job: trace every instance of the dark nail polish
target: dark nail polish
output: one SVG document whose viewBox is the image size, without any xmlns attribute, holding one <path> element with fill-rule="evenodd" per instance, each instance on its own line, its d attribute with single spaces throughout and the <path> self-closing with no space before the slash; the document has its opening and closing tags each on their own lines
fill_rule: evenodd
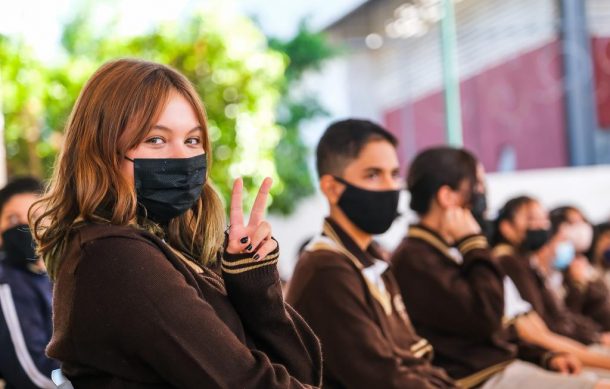
<svg viewBox="0 0 610 389">
<path fill-rule="evenodd" d="M 240 242 L 243 244 L 247 243 L 249 238 L 247 236 L 242 238 L 241 237 Z"/>
<path fill-rule="evenodd" d="M 255 254 L 253 257 L 254 260 L 257 260 L 261 257 L 260 256 L 259 254 Z"/>
<path fill-rule="evenodd" d="M 253 248 L 252 244 L 250 244 L 246 247 L 246 251 L 251 251 Z"/>
</svg>

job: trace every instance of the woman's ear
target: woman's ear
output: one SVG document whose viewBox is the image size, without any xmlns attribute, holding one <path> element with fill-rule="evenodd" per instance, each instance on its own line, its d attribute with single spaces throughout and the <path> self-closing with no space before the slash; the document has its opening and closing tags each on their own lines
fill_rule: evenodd
<svg viewBox="0 0 610 389">
<path fill-rule="evenodd" d="M 435 199 L 438 204 L 440 208 L 445 209 L 453 207 L 459 204 L 459 195 L 452 188 L 447 185 L 443 185 L 437 192 Z"/>
<path fill-rule="evenodd" d="M 518 243 L 519 237 L 515 228 L 511 222 L 507 220 L 502 220 L 498 225 L 498 230 L 501 235 L 507 239 L 510 243 L 514 244 Z"/>
<path fill-rule="evenodd" d="M 335 205 L 337 204 L 342 193 L 345 188 L 346 187 L 331 176 L 333 175 L 326 174 L 321 177 L 319 181 L 320 189 L 331 205 Z"/>
</svg>

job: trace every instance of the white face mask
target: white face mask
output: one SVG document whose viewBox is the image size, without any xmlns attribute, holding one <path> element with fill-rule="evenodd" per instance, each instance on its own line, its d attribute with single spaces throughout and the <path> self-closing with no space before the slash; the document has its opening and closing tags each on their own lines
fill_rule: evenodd
<svg viewBox="0 0 610 389">
<path fill-rule="evenodd" d="M 584 253 L 589 250 L 592 242 L 593 236 L 593 230 L 592 226 L 585 222 L 580 222 L 578 223 L 572 224 L 567 227 L 566 230 L 567 237 L 574 245 L 576 252 L 580 253 Z"/>
</svg>

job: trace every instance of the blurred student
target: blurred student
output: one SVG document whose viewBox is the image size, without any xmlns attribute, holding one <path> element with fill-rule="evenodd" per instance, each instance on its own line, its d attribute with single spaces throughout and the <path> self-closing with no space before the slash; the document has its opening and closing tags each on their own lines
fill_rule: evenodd
<svg viewBox="0 0 610 389">
<path fill-rule="evenodd" d="M 500 211 L 497 224 L 499 231 L 497 235 L 508 243 L 496 246 L 495 254 L 503 268 L 517 286 L 522 297 L 531 304 L 535 310 L 553 332 L 572 338 L 584 344 L 602 343 L 609 344 L 609 338 L 593 320 L 574 313 L 568 310 L 559 291 L 562 281 L 553 281 L 556 270 L 567 270 L 576 255 L 575 246 L 568 237 L 569 230 L 552 230 L 548 214 L 538 201 L 526 198 L 524 206 L 519 209 L 526 221 L 525 229 L 515 222 L 511 223 L 507 216 L 513 206 L 510 202 Z M 512 253 L 510 249 L 521 248 L 520 253 Z"/>
<path fill-rule="evenodd" d="M 599 224 L 594 227 L 594 234 L 592 246 L 589 255 L 591 261 L 594 267 L 599 271 L 608 287 L 610 287 L 610 222 L 605 222 Z"/>
<path fill-rule="evenodd" d="M 547 215 L 538 201 L 526 196 L 521 196 L 510 200 L 500 209 L 495 225 L 493 255 L 503 269 L 517 287 L 520 296 L 531 305 L 531 310 L 520 317 L 515 324 L 519 338 L 557 352 L 569 352 L 579 359 L 585 367 L 606 369 L 602 374 L 607 375 L 610 368 L 610 358 L 589 345 L 604 341 L 599 327 L 590 319 L 573 313 L 568 310 L 548 279 L 550 273 L 569 266 L 575 253 L 574 244 L 565 237 L 572 234 L 565 230 L 552 232 Z"/>
<path fill-rule="evenodd" d="M 328 201 L 330 213 L 324 222 L 322 233 L 307 245 L 296 267 L 286 299 L 307 321 L 319 337 L 324 348 L 324 388 L 385 388 L 455 388 L 454 384 L 444 371 L 430 365 L 433 351 L 428 341 L 415 333 L 408 317 L 398 288 L 389 268 L 389 264 L 373 242 L 373 236 L 387 231 L 396 219 L 400 188 L 399 165 L 396 151 L 397 139 L 381 127 L 369 121 L 351 119 L 334 123 L 326 130 L 317 147 L 317 167 L 321 190 Z"/>
<path fill-rule="evenodd" d="M 0 231 L 5 258 L 0 264 L 0 377 L 4 378 L 7 389 L 55 388 L 50 379 L 51 371 L 59 367 L 58 362 L 45 356 L 45 349 L 51 337 L 52 331 L 52 316 L 51 309 L 52 287 L 41 259 L 37 256 L 28 224 L 28 212 L 33 203 L 38 199 L 43 189 L 41 184 L 37 179 L 30 177 L 16 178 L 0 190 Z"/>
<path fill-rule="evenodd" d="M 505 388 L 525 387 L 540 388 L 586 388 L 604 385 L 578 376 L 562 375 L 577 373 L 581 364 L 570 355 L 555 353 L 518 340 L 512 325 L 522 313 L 529 309 L 527 303 L 517 309 L 506 310 L 505 300 L 515 288 L 492 257 L 487 241 L 471 211 L 479 196 L 483 196 L 483 177 L 476 158 L 466 150 L 447 147 L 438 147 L 426 150 L 417 155 L 409 169 L 407 183 L 411 196 L 410 206 L 420 217 L 419 223 L 412 226 L 392 257 L 394 271 L 410 316 L 417 331 L 431 342 L 435 350 L 434 364 L 444 368 L 462 387 Z"/>
<path fill-rule="evenodd" d="M 603 278 L 603 274 L 594 266 L 588 256 L 591 252 L 594 233 L 594 228 L 578 208 L 571 206 L 564 206 L 553 209 L 550 213 L 551 227 L 552 231 L 558 231 L 563 230 L 575 249 L 575 258 L 558 277 L 558 281 L 564 281 L 558 286 L 558 290 L 562 295 L 567 307 L 574 312 L 593 319 L 604 331 L 610 331 L 610 291 Z"/>
</svg>

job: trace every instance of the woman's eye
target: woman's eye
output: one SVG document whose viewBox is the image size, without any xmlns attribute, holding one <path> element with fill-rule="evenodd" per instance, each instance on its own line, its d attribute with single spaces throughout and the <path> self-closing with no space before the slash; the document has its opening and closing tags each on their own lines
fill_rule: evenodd
<svg viewBox="0 0 610 389">
<path fill-rule="evenodd" d="M 201 143 L 201 139 L 198 137 L 194 137 L 192 138 L 188 138 L 185 143 L 191 145 L 197 145 Z"/>
<path fill-rule="evenodd" d="M 163 143 L 164 143 L 164 139 L 161 137 L 150 137 L 152 138 L 148 138 L 145 142 L 150 144 L 159 145 Z"/>
</svg>

